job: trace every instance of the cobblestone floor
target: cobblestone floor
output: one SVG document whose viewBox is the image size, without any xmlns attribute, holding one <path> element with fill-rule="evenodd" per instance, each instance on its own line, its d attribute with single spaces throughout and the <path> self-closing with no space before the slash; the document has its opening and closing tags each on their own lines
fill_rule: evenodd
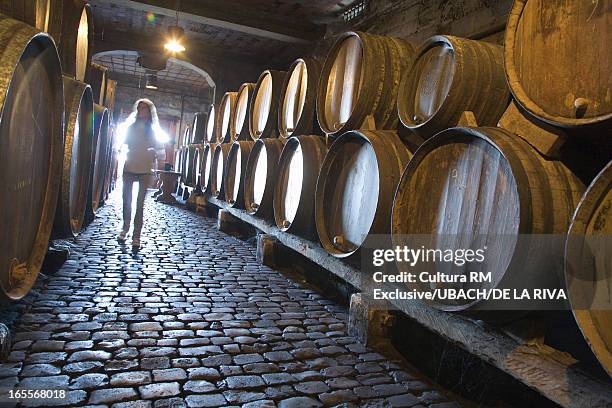
<svg viewBox="0 0 612 408">
<path fill-rule="evenodd" d="M 69 259 L 59 271 L 48 279 L 16 328 L 14 341 L 8 361 L 0 365 L 0 387 L 68 389 L 67 399 L 53 402 L 60 405 L 108 407 L 204 407 L 237 406 L 250 407 L 381 406 L 442 408 L 458 407 L 415 372 L 364 347 L 346 333 L 347 310 L 267 267 L 255 262 L 255 248 L 216 230 L 214 221 L 180 208 L 158 204 L 148 199 L 142 250 L 134 255 L 114 239 L 120 210 L 116 192 L 96 220 L 78 239 Z"/>
</svg>

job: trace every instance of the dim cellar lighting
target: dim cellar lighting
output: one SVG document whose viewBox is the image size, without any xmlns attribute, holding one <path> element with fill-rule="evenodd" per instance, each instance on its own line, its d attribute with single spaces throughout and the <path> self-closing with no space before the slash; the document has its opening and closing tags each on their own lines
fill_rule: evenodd
<svg viewBox="0 0 612 408">
<path fill-rule="evenodd" d="M 184 30 L 179 26 L 170 26 L 168 29 L 169 38 L 164 46 L 165 49 L 173 53 L 177 53 L 185 51 L 185 47 L 182 42 L 184 37 Z"/>
<path fill-rule="evenodd" d="M 146 74 L 146 81 L 145 88 L 148 89 L 156 90 L 158 89 L 157 82 L 157 78 L 156 74 Z"/>
</svg>

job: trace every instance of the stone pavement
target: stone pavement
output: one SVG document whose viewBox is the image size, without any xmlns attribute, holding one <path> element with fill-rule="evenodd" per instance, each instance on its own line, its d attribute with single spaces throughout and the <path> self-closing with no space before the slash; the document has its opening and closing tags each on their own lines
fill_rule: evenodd
<svg viewBox="0 0 612 408">
<path fill-rule="evenodd" d="M 67 389 L 66 399 L 50 401 L 30 400 L 27 404 L 111 407 L 218 407 L 222 406 L 271 407 L 361 406 L 368 407 L 459 407 L 415 371 L 364 347 L 346 333 L 347 310 L 256 261 L 254 247 L 217 231 L 215 222 L 181 208 L 157 204 L 148 198 L 142 249 L 137 255 L 117 243 L 115 235 L 119 220 L 119 194 L 115 193 L 97 218 L 78 239 L 69 259 L 59 271 L 48 279 L 15 328 L 15 338 L 8 361 L 0 365 L 0 387 Z"/>
</svg>

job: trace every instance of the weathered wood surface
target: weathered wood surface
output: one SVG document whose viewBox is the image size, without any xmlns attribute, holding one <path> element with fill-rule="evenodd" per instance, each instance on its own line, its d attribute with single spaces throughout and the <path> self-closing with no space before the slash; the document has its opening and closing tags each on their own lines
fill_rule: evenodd
<svg viewBox="0 0 612 408">
<path fill-rule="evenodd" d="M 610 275 L 612 235 L 612 161 L 600 173 L 587 189 L 574 215 L 568 236 L 565 255 L 565 278 L 572 309 L 577 322 L 587 342 L 608 374 L 612 375 L 612 303 L 612 279 Z"/>
<path fill-rule="evenodd" d="M 263 138 L 273 138 L 278 137 L 278 111 L 279 101 L 287 71 L 267 70 L 261 74 L 255 87 L 249 107 L 249 127 L 251 138 L 255 140 Z"/>
<path fill-rule="evenodd" d="M 96 103 L 94 97 L 94 146 L 93 153 L 94 157 L 91 184 L 91 206 L 95 214 L 103 199 L 103 193 L 104 179 L 108 164 L 107 155 L 107 151 L 109 143 L 109 119 L 108 110 L 103 106 Z"/>
<path fill-rule="evenodd" d="M 426 41 L 418 52 L 413 65 L 405 74 L 399 87 L 398 104 L 398 111 L 400 119 L 404 125 L 424 138 L 428 138 L 447 128 L 456 126 L 463 112 L 468 111 L 472 112 L 480 126 L 495 126 L 508 105 L 510 95 L 506 82 L 503 63 L 503 47 L 489 43 L 450 36 L 434 36 Z"/>
<path fill-rule="evenodd" d="M 509 86 L 519 104 L 532 114 L 552 124 L 567 127 L 598 123 L 612 118 L 612 76 L 610 70 L 612 51 L 610 44 L 610 28 L 612 24 L 612 2 L 608 0 L 591 1 L 587 0 L 566 1 L 551 4 L 545 0 L 516 0 L 509 15 L 505 38 L 505 65 Z"/>
<path fill-rule="evenodd" d="M 223 96 L 219 105 L 217 124 L 216 128 L 217 134 L 217 141 L 221 143 L 232 143 L 235 132 L 234 128 L 235 118 L 235 112 L 237 97 L 237 92 L 226 92 Z"/>
<path fill-rule="evenodd" d="M 413 154 L 402 142 L 397 133 L 393 131 L 351 131 L 340 136 L 330 148 L 321 167 L 315 194 L 315 216 L 317 232 L 324 248 L 334 256 L 343 257 L 355 256 L 369 234 L 388 234 L 394 194 L 402 173 Z"/>
<path fill-rule="evenodd" d="M 104 106 L 105 96 L 107 85 L 108 68 L 96 63 L 91 63 L 86 72 L 85 81 L 87 83 L 91 86 L 93 94 L 94 103 Z"/>
<path fill-rule="evenodd" d="M 316 120 L 316 102 L 317 88 L 319 81 L 322 66 L 317 60 L 310 58 L 302 58 L 295 61 L 290 67 L 284 82 L 279 105 L 278 126 L 280 136 L 286 138 L 296 135 L 306 135 L 320 132 L 319 126 Z"/>
<path fill-rule="evenodd" d="M 237 94 L 233 128 L 234 133 L 233 136 L 232 141 L 241 140 L 251 140 L 248 121 L 249 115 L 250 103 L 256 84 L 254 83 L 243 83 L 238 90 Z"/>
<path fill-rule="evenodd" d="M 575 367 L 576 361 L 564 353 L 529 339 L 522 340 L 513 334 L 512 326 L 495 327 L 456 314 L 439 311 L 417 301 L 405 302 L 395 300 L 390 303 L 403 313 L 421 324 L 428 330 L 455 344 L 504 372 L 562 407 L 573 408 L 608 408 L 612 403 L 612 389 L 608 382 L 596 379 Z M 244 210 L 229 208 L 225 202 L 209 197 L 209 203 L 225 210 L 237 218 L 261 231 L 274 237 L 281 243 L 314 262 L 358 289 L 362 287 L 361 271 L 349 265 L 340 259 L 329 254 L 317 243 L 282 231 L 267 221 L 250 215 Z"/>
<path fill-rule="evenodd" d="M 217 136 L 217 132 L 219 109 L 219 105 L 215 104 L 211 104 L 208 111 L 208 115 L 206 127 L 205 139 L 207 143 L 218 143 Z"/>
<path fill-rule="evenodd" d="M 206 133 L 208 122 L 208 112 L 199 112 L 194 114 L 191 129 L 191 142 L 194 143 L 200 144 L 204 143 L 206 137 Z"/>
<path fill-rule="evenodd" d="M 91 175 L 93 142 L 94 138 L 93 107 L 93 100 L 91 88 L 86 84 L 68 77 L 64 76 L 65 111 L 64 153 L 62 177 L 59 199 L 54 221 L 53 238 L 66 238 L 76 236 L 81 230 L 86 210 L 89 186 Z"/>
<path fill-rule="evenodd" d="M 278 176 L 274 191 L 274 216 L 276 224 L 281 230 L 304 237 L 316 239 L 316 233 L 314 213 L 316 185 L 321 166 L 327 152 L 327 148 L 323 137 L 315 135 L 305 135 L 289 138 L 285 145 L 278 162 L 277 172 Z"/>
<path fill-rule="evenodd" d="M 414 48 L 410 43 L 395 38 L 378 36 L 361 32 L 348 32 L 339 36 L 337 41 L 328 54 L 323 66 L 317 92 L 317 116 L 320 127 L 328 136 L 335 137 L 349 130 L 360 129 L 395 129 L 398 123 L 397 108 L 397 92 L 402 73 L 408 68 L 412 61 Z"/>
<path fill-rule="evenodd" d="M 26 295 L 35 281 L 47 250 L 57 204 L 62 172 L 64 108 L 64 99 L 60 61 L 54 44 L 49 36 L 22 22 L 0 15 L 0 110 L 2 114 L 0 120 L 0 173 L 3 181 L 0 188 L 0 298 L 19 299 Z"/>
<path fill-rule="evenodd" d="M 273 138 L 267 139 L 259 139 L 253 147 L 249 156 L 247 164 L 244 188 L 244 201 L 245 207 L 249 213 L 267 219 L 273 219 L 273 199 L 275 186 L 277 178 L 277 168 L 278 160 L 282 151 L 285 139 Z"/>
<path fill-rule="evenodd" d="M 223 189 L 224 185 L 224 177 L 227 160 L 228 155 L 232 145 L 227 143 L 223 143 L 216 146 L 212 157 L 210 175 L 209 173 L 210 181 L 210 193 L 215 197 L 220 197 L 221 199 L 225 198 Z"/>
<path fill-rule="evenodd" d="M 521 139 L 501 128 L 455 128 L 444 131 L 431 138 L 420 147 L 403 174 L 396 193 L 391 223 L 394 245 L 414 245 L 412 236 L 419 234 L 429 237 L 423 244 L 436 248 L 462 249 L 487 247 L 485 259 L 478 267 L 494 273 L 493 281 L 473 284 L 467 283 L 461 287 L 492 288 L 514 288 L 518 287 L 559 288 L 561 284 L 556 264 L 550 259 L 562 259 L 562 248 L 551 239 L 535 241 L 532 245 L 527 245 L 525 235 L 556 234 L 561 237 L 566 233 L 573 212 L 584 189 L 583 183 L 560 162 L 546 159 Z M 432 301 L 431 305 L 449 311 L 469 309 L 504 309 L 504 302 L 484 301 Z M 435 264 L 439 271 L 453 275 L 466 273 L 466 268 Z M 407 284 L 409 288 L 432 289 L 428 284 L 417 282 Z"/>
<path fill-rule="evenodd" d="M 249 155 L 255 143 L 254 141 L 237 141 L 233 143 L 228 155 L 224 181 L 225 201 L 231 206 L 237 208 L 244 208 L 244 184 L 246 176 L 246 170 Z"/>
</svg>

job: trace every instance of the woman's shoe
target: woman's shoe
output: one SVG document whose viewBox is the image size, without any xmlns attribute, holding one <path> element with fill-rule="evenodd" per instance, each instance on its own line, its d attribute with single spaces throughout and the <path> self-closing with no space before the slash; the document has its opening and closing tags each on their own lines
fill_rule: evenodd
<svg viewBox="0 0 612 408">
<path fill-rule="evenodd" d="M 140 248 L 140 239 L 138 238 L 133 238 L 132 241 L 132 248 L 137 250 L 138 249 Z"/>
<path fill-rule="evenodd" d="M 125 242 L 126 238 L 127 232 L 122 230 L 123 231 L 120 231 L 117 237 L 117 240 L 120 242 Z"/>
</svg>

